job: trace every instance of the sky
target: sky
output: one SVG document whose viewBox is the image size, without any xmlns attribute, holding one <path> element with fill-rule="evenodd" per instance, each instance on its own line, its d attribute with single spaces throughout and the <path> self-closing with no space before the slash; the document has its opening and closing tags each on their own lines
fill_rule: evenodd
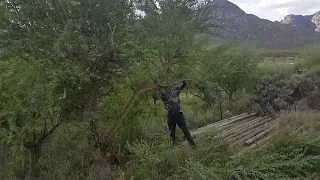
<svg viewBox="0 0 320 180">
<path fill-rule="evenodd" d="M 319 11 L 320 11 L 320 0 L 230 0 L 228 1 L 232 2 L 237 5 L 248 14 L 253 14 L 259 17 L 264 19 L 268 19 L 272 21 L 278 21 L 282 20 L 285 16 L 289 14 L 304 15 L 311 15 Z"/>
</svg>

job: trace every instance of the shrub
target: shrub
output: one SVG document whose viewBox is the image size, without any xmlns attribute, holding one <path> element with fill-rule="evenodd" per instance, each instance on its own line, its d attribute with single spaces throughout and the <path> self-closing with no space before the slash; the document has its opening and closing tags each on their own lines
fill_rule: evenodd
<svg viewBox="0 0 320 180">
<path fill-rule="evenodd" d="M 254 97 L 252 101 L 248 104 L 249 110 L 254 111 L 254 110 L 262 114 L 274 114 L 282 110 L 288 109 L 294 105 L 298 104 L 303 105 L 307 107 L 316 108 L 319 101 L 320 95 L 318 90 L 319 86 L 318 80 L 318 76 L 304 75 L 294 75 L 289 79 L 285 79 L 277 75 L 272 76 L 267 76 L 261 80 L 257 86 L 254 91 Z"/>
<path fill-rule="evenodd" d="M 286 84 L 284 80 L 280 77 L 275 75 L 276 76 L 267 76 L 263 79 L 260 82 L 257 86 L 254 91 L 254 97 L 253 101 L 249 104 L 249 108 L 253 108 L 254 106 L 258 107 L 262 111 L 258 113 L 260 113 L 265 114 L 263 113 L 268 113 L 272 114 L 282 109 L 285 109 L 289 107 L 289 104 L 292 104 L 292 99 L 291 95 L 293 91 L 293 90 L 286 86 Z"/>
<path fill-rule="evenodd" d="M 320 154 L 319 141 L 314 141 L 314 138 L 307 137 L 303 136 L 293 136 L 289 137 L 285 137 L 266 149 L 254 152 L 247 153 L 239 158 L 228 164 L 227 168 L 230 169 L 228 179 L 283 179 L 304 178 L 315 172 L 319 171 L 320 159 L 319 152 Z"/>
</svg>

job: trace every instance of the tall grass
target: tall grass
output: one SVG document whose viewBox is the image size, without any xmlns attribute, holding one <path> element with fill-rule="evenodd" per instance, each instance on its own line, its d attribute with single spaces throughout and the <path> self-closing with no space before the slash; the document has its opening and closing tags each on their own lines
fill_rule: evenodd
<svg viewBox="0 0 320 180">
<path fill-rule="evenodd" d="M 320 133 L 319 128 L 320 115 L 312 111 L 295 111 L 291 112 L 284 112 L 278 118 L 278 129 L 281 133 L 266 146 L 258 150 L 246 153 L 233 159 L 228 158 L 234 153 L 217 134 L 212 133 L 207 136 L 197 138 L 196 141 L 198 147 L 195 151 L 183 146 L 173 147 L 168 142 L 158 143 L 143 142 L 129 145 L 131 156 L 131 160 L 123 169 L 123 179 L 152 179 L 156 180 L 165 179 L 260 179 L 284 179 L 305 178 L 316 172 L 320 172 L 320 141 L 319 137 Z"/>
<path fill-rule="evenodd" d="M 320 66 L 320 53 L 318 51 L 312 50 L 314 51 L 308 51 L 303 53 L 304 61 L 302 62 L 303 66 L 309 69 L 315 66 Z"/>
</svg>

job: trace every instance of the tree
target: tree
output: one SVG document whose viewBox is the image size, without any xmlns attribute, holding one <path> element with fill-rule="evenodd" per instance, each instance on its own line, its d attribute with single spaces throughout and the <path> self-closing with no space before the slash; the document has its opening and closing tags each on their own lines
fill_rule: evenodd
<svg viewBox="0 0 320 180">
<path fill-rule="evenodd" d="M 28 149 L 37 149 L 35 157 L 30 160 L 30 175 L 33 180 L 39 177 L 39 168 L 34 168 L 40 157 L 41 153 L 40 149 L 43 142 L 60 125 L 71 120 L 90 120 L 89 113 L 96 108 L 102 95 L 102 87 L 112 87 L 116 82 L 118 78 L 124 76 L 124 72 L 132 62 L 126 56 L 127 43 L 128 27 L 134 18 L 133 6 L 129 1 L 123 0 L 100 1 L 96 0 L 90 1 L 58 1 L 54 0 L 44 1 L 8 1 L 1 3 L 1 15 L 2 23 L 0 28 L 9 31 L 3 35 L 4 47 L 3 61 L 9 61 L 16 65 L 11 67 L 15 73 L 4 74 L 4 82 L 12 82 L 3 85 L 4 91 L 1 95 L 5 103 L 2 108 L 6 114 L 2 116 L 8 133 L 12 138 L 9 144 L 23 145 Z M 18 99 L 7 94 L 17 95 Z M 31 79 L 20 79 L 27 76 Z M 19 83 L 18 88 L 13 82 Z M 65 99 L 62 104 L 60 98 Z"/>
<path fill-rule="evenodd" d="M 207 75 L 206 80 L 210 82 L 216 83 L 228 96 L 229 102 L 231 103 L 233 96 L 236 92 L 250 84 L 254 79 L 257 66 L 257 56 L 251 50 L 244 48 L 241 49 L 231 48 L 227 46 L 220 46 L 220 47 L 204 52 L 203 59 L 201 62 L 203 73 Z"/>
<path fill-rule="evenodd" d="M 40 64 L 34 63 L 30 64 L 26 63 L 16 63 L 12 62 L 11 69 L 4 74 L 1 78 L 0 88 L 2 93 L 0 95 L 1 105 L 0 103 L 1 114 L 0 112 L 1 128 L 5 129 L 7 137 L 4 141 L 14 150 L 18 150 L 15 148 L 24 147 L 29 151 L 30 166 L 29 173 L 29 177 L 38 177 L 40 172 L 38 162 L 41 155 L 42 146 L 45 140 L 54 132 L 56 128 L 60 126 L 67 112 L 64 108 L 64 103 L 63 92 L 60 97 L 55 91 L 57 79 L 49 73 L 50 70 Z"/>
<path fill-rule="evenodd" d="M 21 128 L 28 126 L 28 133 L 37 140 L 42 139 L 41 143 L 49 137 L 42 132 L 48 131 L 51 135 L 62 123 L 73 121 L 80 121 L 88 124 L 92 145 L 96 162 L 102 177 L 104 168 L 110 168 L 114 157 L 113 151 L 124 126 L 131 123 L 132 117 L 137 104 L 143 94 L 158 89 L 164 81 L 173 82 L 184 77 L 181 66 L 187 62 L 189 55 L 194 44 L 194 34 L 200 22 L 198 17 L 203 17 L 203 14 L 199 13 L 201 9 L 194 6 L 196 1 L 152 1 L 157 2 L 152 11 L 145 6 L 146 17 L 139 19 L 134 12 L 134 7 L 150 1 L 141 1 L 134 3 L 128 0 L 114 0 L 106 1 L 94 0 L 90 1 L 80 0 L 76 1 L 72 0 L 60 1 L 53 0 L 43 1 L 7 1 L 1 4 L 1 15 L 3 20 L 0 28 L 8 31 L 4 36 L 4 54 L 1 59 L 21 65 L 12 66 L 13 71 L 26 67 L 25 71 L 19 72 L 16 77 L 41 76 L 32 83 L 26 81 L 22 83 L 26 88 L 15 89 L 13 84 L 6 84 L 2 98 L 12 105 L 4 107 L 6 112 L 15 112 L 7 114 L 4 120 L 5 124 L 10 119 L 16 123 L 21 123 Z M 18 94 L 28 95 L 35 91 L 37 96 L 22 96 L 19 103 L 15 104 L 11 99 L 5 99 L 11 90 Z M 41 115 L 31 116 L 19 112 L 32 107 Z M 54 116 L 56 123 L 52 125 L 50 131 L 48 125 L 51 121 L 50 116 Z M 11 126 L 7 126 L 7 133 L 18 133 Z M 6 82 L 15 77 L 11 73 L 7 73 Z M 33 97 L 37 104 L 33 106 L 28 105 Z M 31 178 L 37 179 L 38 174 L 36 169 Z M 43 108 L 54 102 L 55 103 L 43 112 Z M 20 144 L 25 144 L 30 141 L 23 139 Z M 19 142 L 18 136 L 14 136 L 13 141 Z M 40 153 L 38 153 L 35 163 L 39 160 Z M 30 170 L 34 162 L 30 161 Z M 119 107 L 117 113 L 114 107 Z M 32 71 L 35 67 L 38 71 Z M 120 89 L 119 93 L 113 93 Z M 52 109 L 56 110 L 53 115 Z M 64 100 L 60 100 L 61 95 Z M 21 118 L 16 117 L 21 114 Z"/>
</svg>

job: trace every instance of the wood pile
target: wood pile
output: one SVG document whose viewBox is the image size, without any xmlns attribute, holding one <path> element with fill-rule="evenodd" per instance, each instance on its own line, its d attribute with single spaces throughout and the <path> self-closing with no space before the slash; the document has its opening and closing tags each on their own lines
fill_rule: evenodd
<svg viewBox="0 0 320 180">
<path fill-rule="evenodd" d="M 208 133 L 215 133 L 220 136 L 228 143 L 230 147 L 241 148 L 240 154 L 244 152 L 249 150 L 254 149 L 263 145 L 274 135 L 276 131 L 275 124 L 275 120 L 271 117 L 267 116 L 261 117 L 254 113 L 248 114 L 250 113 L 244 113 L 215 123 L 202 127 L 196 130 L 191 132 L 192 136 L 196 138 L 199 136 L 204 136 Z"/>
</svg>

